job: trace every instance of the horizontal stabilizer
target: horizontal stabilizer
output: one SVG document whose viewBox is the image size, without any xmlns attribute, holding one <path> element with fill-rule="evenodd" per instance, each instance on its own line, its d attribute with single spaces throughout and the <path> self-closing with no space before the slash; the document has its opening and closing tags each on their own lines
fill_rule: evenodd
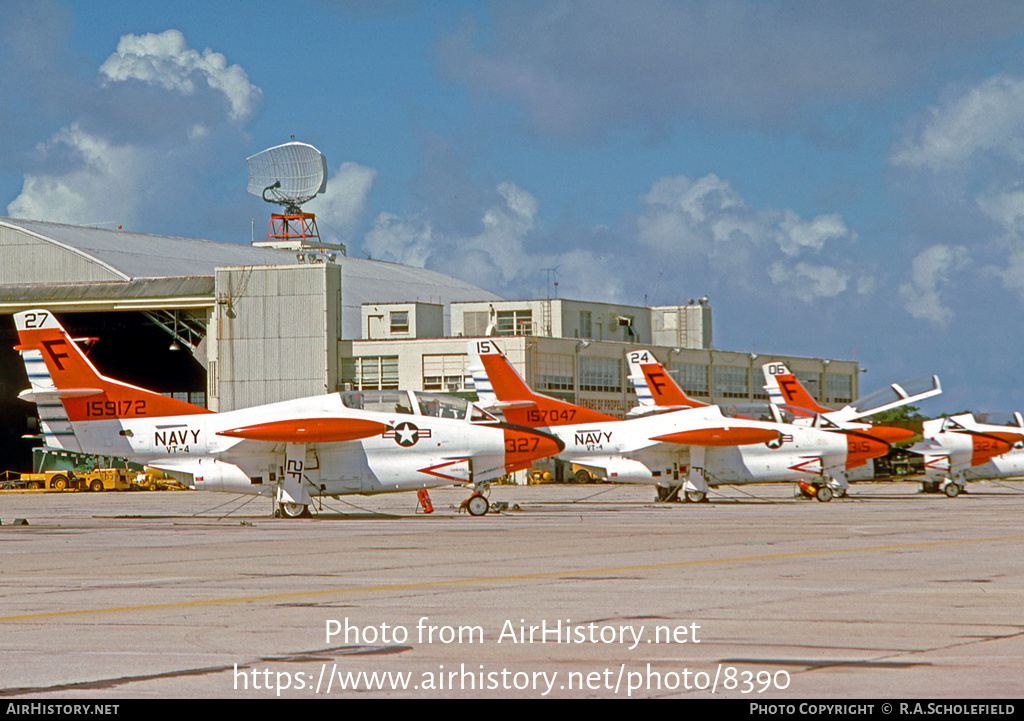
<svg viewBox="0 0 1024 721">
<path fill-rule="evenodd" d="M 352 418 L 311 418 L 307 419 L 291 419 L 262 423 L 219 432 L 220 435 L 250 440 L 283 443 L 304 443 L 352 441 L 381 434 L 388 430 L 388 426 L 382 422 Z"/>
<path fill-rule="evenodd" d="M 102 389 L 90 388 L 63 388 L 65 389 L 41 390 L 26 390 L 19 393 L 18 397 L 23 400 L 30 402 L 35 402 L 55 400 L 63 398 L 72 398 L 93 396 L 103 393 Z"/>
<path fill-rule="evenodd" d="M 763 443 L 779 439 L 779 431 L 770 429 L 747 427 L 723 427 L 719 428 L 704 428 L 679 432 L 651 438 L 655 441 L 687 445 L 704 446 L 733 446 Z"/>
</svg>

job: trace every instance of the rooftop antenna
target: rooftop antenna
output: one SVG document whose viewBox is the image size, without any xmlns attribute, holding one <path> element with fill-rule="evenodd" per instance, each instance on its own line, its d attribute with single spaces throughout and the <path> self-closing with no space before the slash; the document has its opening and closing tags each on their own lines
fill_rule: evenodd
<svg viewBox="0 0 1024 721">
<path fill-rule="evenodd" d="M 272 213 L 266 241 L 253 242 L 253 245 L 296 250 L 333 248 L 345 253 L 344 246 L 326 245 L 321 242 L 314 214 L 303 212 L 300 206 L 326 190 L 327 180 L 326 157 L 313 146 L 305 143 L 293 141 L 260 152 L 247 158 L 249 177 L 247 191 L 267 202 L 283 206 L 283 213 Z"/>
</svg>

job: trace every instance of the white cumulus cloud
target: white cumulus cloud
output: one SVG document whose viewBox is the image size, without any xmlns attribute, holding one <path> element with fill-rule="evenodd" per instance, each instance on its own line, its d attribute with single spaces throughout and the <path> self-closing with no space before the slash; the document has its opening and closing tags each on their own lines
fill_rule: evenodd
<svg viewBox="0 0 1024 721">
<path fill-rule="evenodd" d="M 1017 162 L 1024 160 L 1024 115 L 1020 112 L 1024 104 L 1024 80 L 1006 75 L 998 75 L 951 97 L 939 106 L 930 108 L 918 130 L 909 137 L 904 139 L 893 153 L 892 160 L 895 164 L 943 172 L 962 168 L 980 154 L 991 154 L 1010 158 Z"/>
<path fill-rule="evenodd" d="M 45 219 L 52 222 L 79 223 L 107 222 L 112 219 L 128 224 L 134 223 L 137 207 L 139 171 L 146 166 L 145 153 L 130 147 L 118 146 L 84 131 L 76 124 L 57 133 L 39 149 L 44 156 L 58 155 L 70 158 L 74 170 L 51 174 L 45 173 L 26 175 L 22 191 L 8 206 L 8 214 L 13 217 Z"/>
<path fill-rule="evenodd" d="M 152 232 L 205 233 L 208 227 L 184 227 L 194 216 L 181 209 L 216 204 L 210 187 L 222 185 L 214 179 L 224 175 L 232 157 L 243 157 L 245 138 L 238 125 L 251 117 L 262 95 L 239 65 L 228 65 L 224 56 L 209 49 L 201 53 L 188 47 L 181 32 L 170 30 L 157 34 L 122 36 L 116 50 L 98 69 L 89 106 L 35 149 L 33 168 L 25 174 L 21 192 L 6 208 L 11 216 L 81 224 L 111 222 Z"/>
<path fill-rule="evenodd" d="M 304 205 L 304 209 L 317 215 L 322 236 L 335 232 L 349 238 L 352 227 L 356 224 L 363 214 L 369 194 L 377 175 L 377 170 L 347 160 L 333 173 L 329 173 L 326 191 Z"/>
<path fill-rule="evenodd" d="M 195 94 L 197 83 L 202 83 L 225 96 L 230 106 L 231 119 L 236 120 L 250 118 L 262 96 L 262 90 L 251 84 L 245 71 L 238 65 L 228 65 L 225 56 L 208 48 L 201 52 L 189 47 L 181 31 L 171 29 L 158 34 L 126 35 L 121 38 L 114 53 L 99 67 L 99 71 L 110 83 L 136 80 L 187 95 Z"/>
<path fill-rule="evenodd" d="M 899 286 L 899 293 L 903 300 L 905 308 L 913 317 L 930 322 L 938 326 L 948 325 L 953 316 L 952 310 L 941 302 L 940 290 L 950 283 L 950 277 L 953 272 L 964 269 L 970 262 L 967 249 L 961 246 L 934 245 L 917 255 L 912 263 L 910 281 Z"/>
<path fill-rule="evenodd" d="M 808 303 L 820 298 L 834 298 L 846 290 L 850 279 L 850 275 L 834 267 L 810 264 L 801 261 L 791 267 L 781 262 L 775 262 L 769 268 L 768 273 L 773 283 L 782 288 L 784 294 Z"/>
</svg>

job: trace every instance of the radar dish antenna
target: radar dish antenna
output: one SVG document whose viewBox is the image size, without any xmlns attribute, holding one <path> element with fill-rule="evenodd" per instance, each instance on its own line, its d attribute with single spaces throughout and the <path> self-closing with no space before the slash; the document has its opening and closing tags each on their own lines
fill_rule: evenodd
<svg viewBox="0 0 1024 721">
<path fill-rule="evenodd" d="M 326 190 L 327 180 L 326 157 L 313 146 L 305 143 L 292 141 L 260 152 L 247 158 L 249 177 L 247 192 L 260 197 L 265 201 L 283 206 L 283 213 L 272 213 L 266 241 L 253 243 L 254 245 L 299 250 L 310 248 L 321 249 L 328 247 L 321 243 L 314 214 L 303 212 L 300 206 Z M 331 246 L 344 252 L 344 246 Z"/>
</svg>

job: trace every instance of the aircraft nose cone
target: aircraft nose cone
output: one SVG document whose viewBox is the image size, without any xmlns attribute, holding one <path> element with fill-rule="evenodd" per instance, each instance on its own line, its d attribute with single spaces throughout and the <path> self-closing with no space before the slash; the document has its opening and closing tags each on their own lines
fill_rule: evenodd
<svg viewBox="0 0 1024 721">
<path fill-rule="evenodd" d="M 972 440 L 973 445 L 972 452 L 972 465 L 978 465 L 1007 452 L 1017 443 L 1021 442 L 1022 436 L 1016 433 L 1000 432 L 988 432 L 983 434 L 973 435 Z"/>
<path fill-rule="evenodd" d="M 563 450 L 565 446 L 558 438 L 553 435 L 530 429 L 504 427 L 505 469 L 510 472 L 527 468 L 535 461 L 555 455 Z"/>
<path fill-rule="evenodd" d="M 855 468 L 865 464 L 870 459 L 877 458 L 887 454 L 890 448 L 889 443 L 872 435 L 859 433 L 847 433 L 847 469 Z"/>
</svg>

